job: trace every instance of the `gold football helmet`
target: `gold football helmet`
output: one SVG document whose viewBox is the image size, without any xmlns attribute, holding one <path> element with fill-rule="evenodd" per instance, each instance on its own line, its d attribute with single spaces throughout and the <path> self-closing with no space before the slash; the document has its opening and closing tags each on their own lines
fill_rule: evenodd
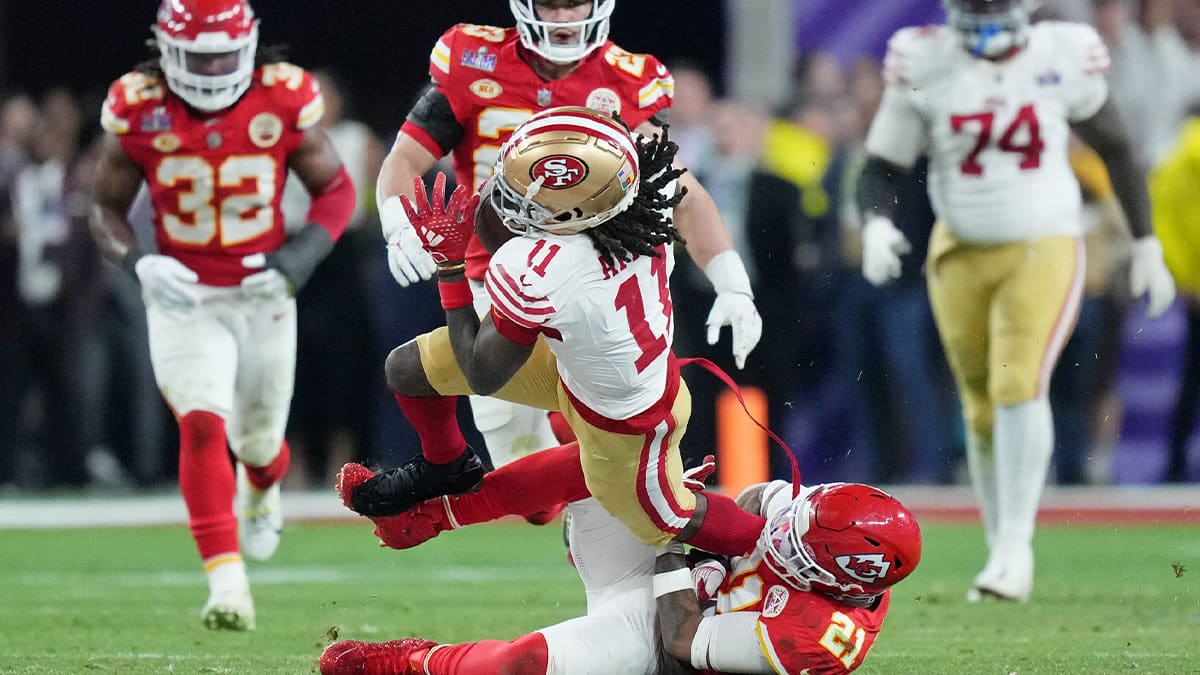
<svg viewBox="0 0 1200 675">
<path fill-rule="evenodd" d="M 518 127 L 502 148 L 492 177 L 481 191 L 510 230 L 523 235 L 532 228 L 556 234 L 574 234 L 601 224 L 628 208 L 637 195 L 639 183 L 638 150 L 630 132 L 617 121 L 599 112 L 584 107 L 558 107 L 540 112 Z"/>
</svg>

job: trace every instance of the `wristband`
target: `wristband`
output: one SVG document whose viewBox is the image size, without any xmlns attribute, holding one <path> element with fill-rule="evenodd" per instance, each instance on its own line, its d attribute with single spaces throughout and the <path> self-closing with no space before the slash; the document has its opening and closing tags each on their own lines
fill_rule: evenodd
<svg viewBox="0 0 1200 675">
<path fill-rule="evenodd" d="M 449 311 L 473 305 L 473 295 L 469 283 L 465 278 L 455 281 L 438 280 L 438 287 L 443 309 Z"/>
<path fill-rule="evenodd" d="M 713 257 L 705 267 L 704 272 L 718 294 L 728 292 L 740 293 L 753 298 L 750 281 L 743 262 L 737 252 L 732 249 L 727 249 Z"/>
<path fill-rule="evenodd" d="M 679 591 L 695 588 L 690 569 L 681 568 L 655 574 L 653 580 L 653 589 L 655 598 L 659 598 L 665 595 Z"/>
</svg>

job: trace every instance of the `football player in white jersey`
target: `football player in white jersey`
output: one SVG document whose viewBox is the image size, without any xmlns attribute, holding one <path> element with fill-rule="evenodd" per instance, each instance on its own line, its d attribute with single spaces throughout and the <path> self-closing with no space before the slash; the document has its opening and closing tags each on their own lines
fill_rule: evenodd
<svg viewBox="0 0 1200 675">
<path fill-rule="evenodd" d="M 1047 394 L 1051 373 L 1076 321 L 1085 274 L 1079 186 L 1068 164 L 1067 139 L 1072 130 L 1103 157 L 1134 236 L 1130 283 L 1134 296 L 1148 295 L 1148 316 L 1164 313 L 1174 299 L 1174 282 L 1163 262 L 1161 246 L 1152 233 L 1145 176 L 1107 98 L 1108 51 L 1091 26 L 1060 22 L 1031 23 L 1029 0 L 945 0 L 949 25 L 901 29 L 891 38 L 884 68 L 888 85 L 867 139 L 868 158 L 859 185 L 859 202 L 865 213 L 863 273 L 873 284 L 886 284 L 900 272 L 899 256 L 908 251 L 908 243 L 889 218 L 897 194 L 896 182 L 923 152 L 930 156 L 929 193 L 939 220 L 930 241 L 925 265 L 930 298 L 945 351 L 957 381 L 966 424 L 968 468 L 981 510 L 989 556 L 967 596 L 973 600 L 988 596 L 1024 602 L 1032 591 L 1034 560 L 1031 546 L 1037 509 L 1053 446 L 1053 425 Z"/>
<path fill-rule="evenodd" d="M 740 511 L 728 496 L 693 492 L 683 487 L 679 442 L 690 414 L 690 398 L 672 350 L 671 244 L 680 240 L 670 216 L 686 191 L 675 188 L 682 169 L 672 168 L 675 145 L 664 136 L 637 140 L 615 119 L 584 107 L 549 108 L 520 125 L 502 148 L 495 173 L 484 187 L 479 222 L 473 216 L 479 200 L 460 185 L 446 205 L 443 175 L 436 181 L 431 205 L 419 180 L 415 180 L 416 209 L 402 196 L 411 223 L 438 265 L 439 288 L 448 325 L 394 349 L 385 363 L 389 387 L 401 398 L 424 447 L 451 448 L 472 457 L 456 423 L 454 396 L 479 393 L 563 414 L 579 441 L 582 466 L 591 494 L 642 541 L 658 547 L 676 538 L 717 553 L 742 553 L 752 545 L 763 525 L 760 518 Z M 394 516 L 429 498 L 475 490 L 484 476 L 480 465 L 441 465 L 419 458 L 365 482 L 351 495 L 354 510 L 368 516 Z M 493 307 L 482 323 L 472 306 L 472 293 L 464 273 L 467 242 L 477 227 L 483 243 L 494 250 L 484 279 Z"/>
</svg>

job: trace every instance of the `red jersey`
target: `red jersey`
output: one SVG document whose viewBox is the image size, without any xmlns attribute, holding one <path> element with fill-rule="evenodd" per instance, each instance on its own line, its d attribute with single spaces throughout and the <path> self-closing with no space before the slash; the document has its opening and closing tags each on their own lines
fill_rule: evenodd
<svg viewBox="0 0 1200 675">
<path fill-rule="evenodd" d="M 750 556 L 734 560 L 733 569 L 718 591 L 717 614 L 744 611 L 758 612 L 758 636 L 765 655 L 777 673 L 785 674 L 834 675 L 852 671 L 861 665 L 877 636 L 889 607 L 890 591 L 886 591 L 872 608 L 857 607 L 819 593 L 800 591 L 782 579 L 763 561 L 761 552 L 757 550 Z"/>
<path fill-rule="evenodd" d="M 536 112 L 556 106 L 584 106 L 607 113 L 615 111 L 632 130 L 673 102 L 674 82 L 666 67 L 651 55 L 630 53 L 608 41 L 584 58 L 570 74 L 558 80 L 544 81 L 527 62 L 528 53 L 521 45 L 516 29 L 466 24 L 460 24 L 445 32 L 431 51 L 430 74 L 436 86 L 449 103 L 464 136 L 454 148 L 442 148 L 428 131 L 409 119 L 401 130 L 419 142 L 435 157 L 451 153 L 458 183 L 477 190 L 491 174 L 502 144 L 508 139 L 514 129 Z M 483 279 L 488 255 L 476 237 L 468 250 L 468 277 Z"/>
<path fill-rule="evenodd" d="M 126 154 L 140 167 L 149 187 L 154 213 L 155 235 L 159 253 L 172 256 L 197 273 L 201 284 L 230 287 L 256 271 L 242 267 L 243 256 L 277 250 L 287 239 L 280 204 L 288 170 L 287 158 L 301 144 L 304 131 L 319 122 L 325 107 L 317 82 L 303 69 L 283 62 L 257 68 L 250 88 L 234 106 L 214 114 L 195 113 L 159 79 L 133 71 L 112 83 L 102 109 L 101 126 L 117 136 Z"/>
</svg>

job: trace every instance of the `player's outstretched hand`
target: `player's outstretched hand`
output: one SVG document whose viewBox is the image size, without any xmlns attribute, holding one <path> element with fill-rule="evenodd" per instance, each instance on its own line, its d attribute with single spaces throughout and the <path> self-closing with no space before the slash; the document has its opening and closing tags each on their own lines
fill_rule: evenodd
<svg viewBox="0 0 1200 675">
<path fill-rule="evenodd" d="M 480 197 L 471 194 L 466 186 L 458 185 L 447 202 L 445 196 L 446 178 L 444 173 L 439 172 L 435 178 L 432 203 L 427 194 L 424 184 L 419 178 L 414 180 L 414 198 L 411 202 L 405 194 L 400 197 L 400 201 L 409 220 L 412 224 L 425 249 L 437 264 L 456 264 L 465 260 L 467 247 L 474 230 L 475 213 Z"/>
<path fill-rule="evenodd" d="M 863 246 L 862 271 L 865 278 L 874 286 L 883 286 L 898 278 L 902 270 L 901 256 L 911 251 L 911 246 L 904 234 L 897 229 L 889 218 L 875 216 L 868 220 L 863 229 Z"/>
<path fill-rule="evenodd" d="M 729 325 L 732 331 L 732 351 L 737 369 L 742 369 L 749 354 L 759 342 L 762 332 L 762 319 L 758 313 L 752 297 L 743 293 L 725 292 L 717 295 L 706 319 L 708 345 L 716 344 L 722 326 Z"/>
<path fill-rule="evenodd" d="M 1144 295 L 1148 296 L 1147 317 L 1156 318 L 1165 312 L 1173 302 L 1176 294 L 1176 287 L 1172 276 L 1164 261 L 1161 244 L 1155 236 L 1150 235 L 1134 240 L 1130 272 L 1131 292 L 1136 299 Z"/>
<path fill-rule="evenodd" d="M 684 485 L 692 492 L 699 492 L 705 489 L 705 482 L 712 474 L 716 469 L 715 456 L 711 454 L 705 456 L 699 465 L 685 471 L 682 476 Z"/>
</svg>

